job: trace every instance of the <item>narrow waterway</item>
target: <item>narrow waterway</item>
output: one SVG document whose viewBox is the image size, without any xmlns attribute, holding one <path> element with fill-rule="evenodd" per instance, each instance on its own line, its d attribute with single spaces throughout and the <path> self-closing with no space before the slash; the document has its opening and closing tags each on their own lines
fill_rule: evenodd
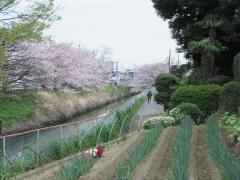
<svg viewBox="0 0 240 180">
<path fill-rule="evenodd" d="M 110 112 L 111 112 L 119 106 L 126 101 L 132 97 L 127 97 L 125 98 L 124 98 L 120 100 L 115 101 L 111 103 L 107 104 L 103 106 L 88 112 L 84 113 L 73 119 L 69 121 L 66 122 L 68 122 L 85 121 L 94 119 L 105 116 Z"/>
</svg>

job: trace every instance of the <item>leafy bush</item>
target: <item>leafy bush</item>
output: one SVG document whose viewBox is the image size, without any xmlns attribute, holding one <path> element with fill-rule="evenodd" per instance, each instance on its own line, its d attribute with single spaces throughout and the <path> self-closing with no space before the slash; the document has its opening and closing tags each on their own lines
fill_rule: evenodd
<svg viewBox="0 0 240 180">
<path fill-rule="evenodd" d="M 181 114 L 189 115 L 195 122 L 197 124 L 199 124 L 200 120 L 204 114 L 199 108 L 196 104 L 188 103 L 183 103 L 177 106 L 177 107 L 180 111 Z"/>
<path fill-rule="evenodd" d="M 181 112 L 179 108 L 176 107 L 174 108 L 173 109 L 169 111 L 169 115 L 173 117 L 173 119 L 174 117 L 176 121 L 180 122 L 180 119 L 184 116 Z"/>
<path fill-rule="evenodd" d="M 191 103 L 196 104 L 205 115 L 209 115 L 217 111 L 219 106 L 222 87 L 217 85 L 188 85 L 186 86 L 182 86 L 177 89 L 171 96 L 170 103 L 171 107 L 173 108 L 181 104 L 182 103 Z"/>
<path fill-rule="evenodd" d="M 47 156 L 49 158 L 52 160 L 58 160 L 62 158 L 63 147 L 65 147 L 63 143 L 63 141 L 62 143 L 59 139 L 59 141 L 56 141 L 52 142 L 49 148 L 49 150 Z"/>
<path fill-rule="evenodd" d="M 230 113 L 225 113 L 223 117 L 220 120 L 220 121 L 224 128 L 225 126 L 230 132 L 232 137 L 234 138 L 235 142 L 240 141 L 240 118 L 235 115 L 236 114 L 231 115 Z"/>
<path fill-rule="evenodd" d="M 236 55 L 234 59 L 233 65 L 234 77 L 235 80 L 240 82 L 240 53 Z"/>
<path fill-rule="evenodd" d="M 155 100 L 156 100 L 158 104 L 163 104 L 165 110 L 169 108 L 169 102 L 171 94 L 176 90 L 179 84 L 179 79 L 175 76 L 171 74 L 161 74 L 156 78 L 155 83 L 156 89 L 158 92 L 155 96 Z"/>
<path fill-rule="evenodd" d="M 159 125 L 162 125 L 164 127 L 174 126 L 178 124 L 180 122 L 174 118 L 170 116 L 156 116 L 158 117 L 154 117 L 147 119 L 144 123 L 144 129 L 150 129 Z"/>
<path fill-rule="evenodd" d="M 229 82 L 223 86 L 222 96 L 221 101 L 222 99 L 222 104 L 224 107 L 226 111 L 233 113 L 237 113 L 240 106 L 240 83 L 238 82 Z"/>
<path fill-rule="evenodd" d="M 231 81 L 231 78 L 228 76 L 223 76 L 219 75 L 217 76 L 216 76 L 212 78 L 207 80 L 206 83 L 207 84 L 212 84 L 221 85 L 221 86 Z"/>
<path fill-rule="evenodd" d="M 204 84 L 206 80 L 204 73 L 201 69 L 202 68 L 197 68 L 193 69 L 189 76 L 188 75 L 187 81 L 189 84 L 196 85 Z"/>
<path fill-rule="evenodd" d="M 212 117 L 210 117 L 206 122 L 206 142 L 208 146 L 211 155 L 215 163 L 224 177 L 223 179 L 234 180 L 236 180 L 240 178 L 240 164 L 239 160 L 236 159 L 227 146 L 222 140 L 217 122 L 217 120 Z"/>
</svg>

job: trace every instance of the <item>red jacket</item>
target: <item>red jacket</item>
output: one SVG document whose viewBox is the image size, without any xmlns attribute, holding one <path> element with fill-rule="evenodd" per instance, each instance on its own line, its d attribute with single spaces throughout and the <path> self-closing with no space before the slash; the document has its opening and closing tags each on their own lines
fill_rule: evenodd
<svg viewBox="0 0 240 180">
<path fill-rule="evenodd" d="M 100 146 L 98 146 L 96 147 L 97 151 L 97 157 L 101 157 L 104 151 L 102 147 Z"/>
</svg>

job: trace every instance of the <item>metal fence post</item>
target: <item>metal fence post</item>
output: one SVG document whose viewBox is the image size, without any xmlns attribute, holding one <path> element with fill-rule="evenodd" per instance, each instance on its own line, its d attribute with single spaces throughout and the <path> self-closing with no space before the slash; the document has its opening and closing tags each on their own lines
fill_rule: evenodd
<svg viewBox="0 0 240 180">
<path fill-rule="evenodd" d="M 40 151 L 40 141 L 39 143 L 40 138 L 39 140 L 40 134 L 39 135 L 40 131 L 38 128 L 37 133 L 37 152 L 39 156 Z M 39 163 L 39 157 L 38 155 L 37 158 L 37 166 Z"/>
<path fill-rule="evenodd" d="M 63 139 L 63 126 L 60 126 L 60 138 Z"/>
<path fill-rule="evenodd" d="M 4 135 L 3 140 L 3 170 L 5 173 L 6 163 L 6 138 Z"/>
</svg>

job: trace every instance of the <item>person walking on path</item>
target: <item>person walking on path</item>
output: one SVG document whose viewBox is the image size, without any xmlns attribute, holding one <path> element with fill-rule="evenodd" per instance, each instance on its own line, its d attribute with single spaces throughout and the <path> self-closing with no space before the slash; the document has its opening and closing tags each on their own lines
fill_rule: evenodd
<svg viewBox="0 0 240 180">
<path fill-rule="evenodd" d="M 152 94 L 152 92 L 150 90 L 147 94 L 148 102 L 149 104 L 151 102 Z"/>
</svg>

